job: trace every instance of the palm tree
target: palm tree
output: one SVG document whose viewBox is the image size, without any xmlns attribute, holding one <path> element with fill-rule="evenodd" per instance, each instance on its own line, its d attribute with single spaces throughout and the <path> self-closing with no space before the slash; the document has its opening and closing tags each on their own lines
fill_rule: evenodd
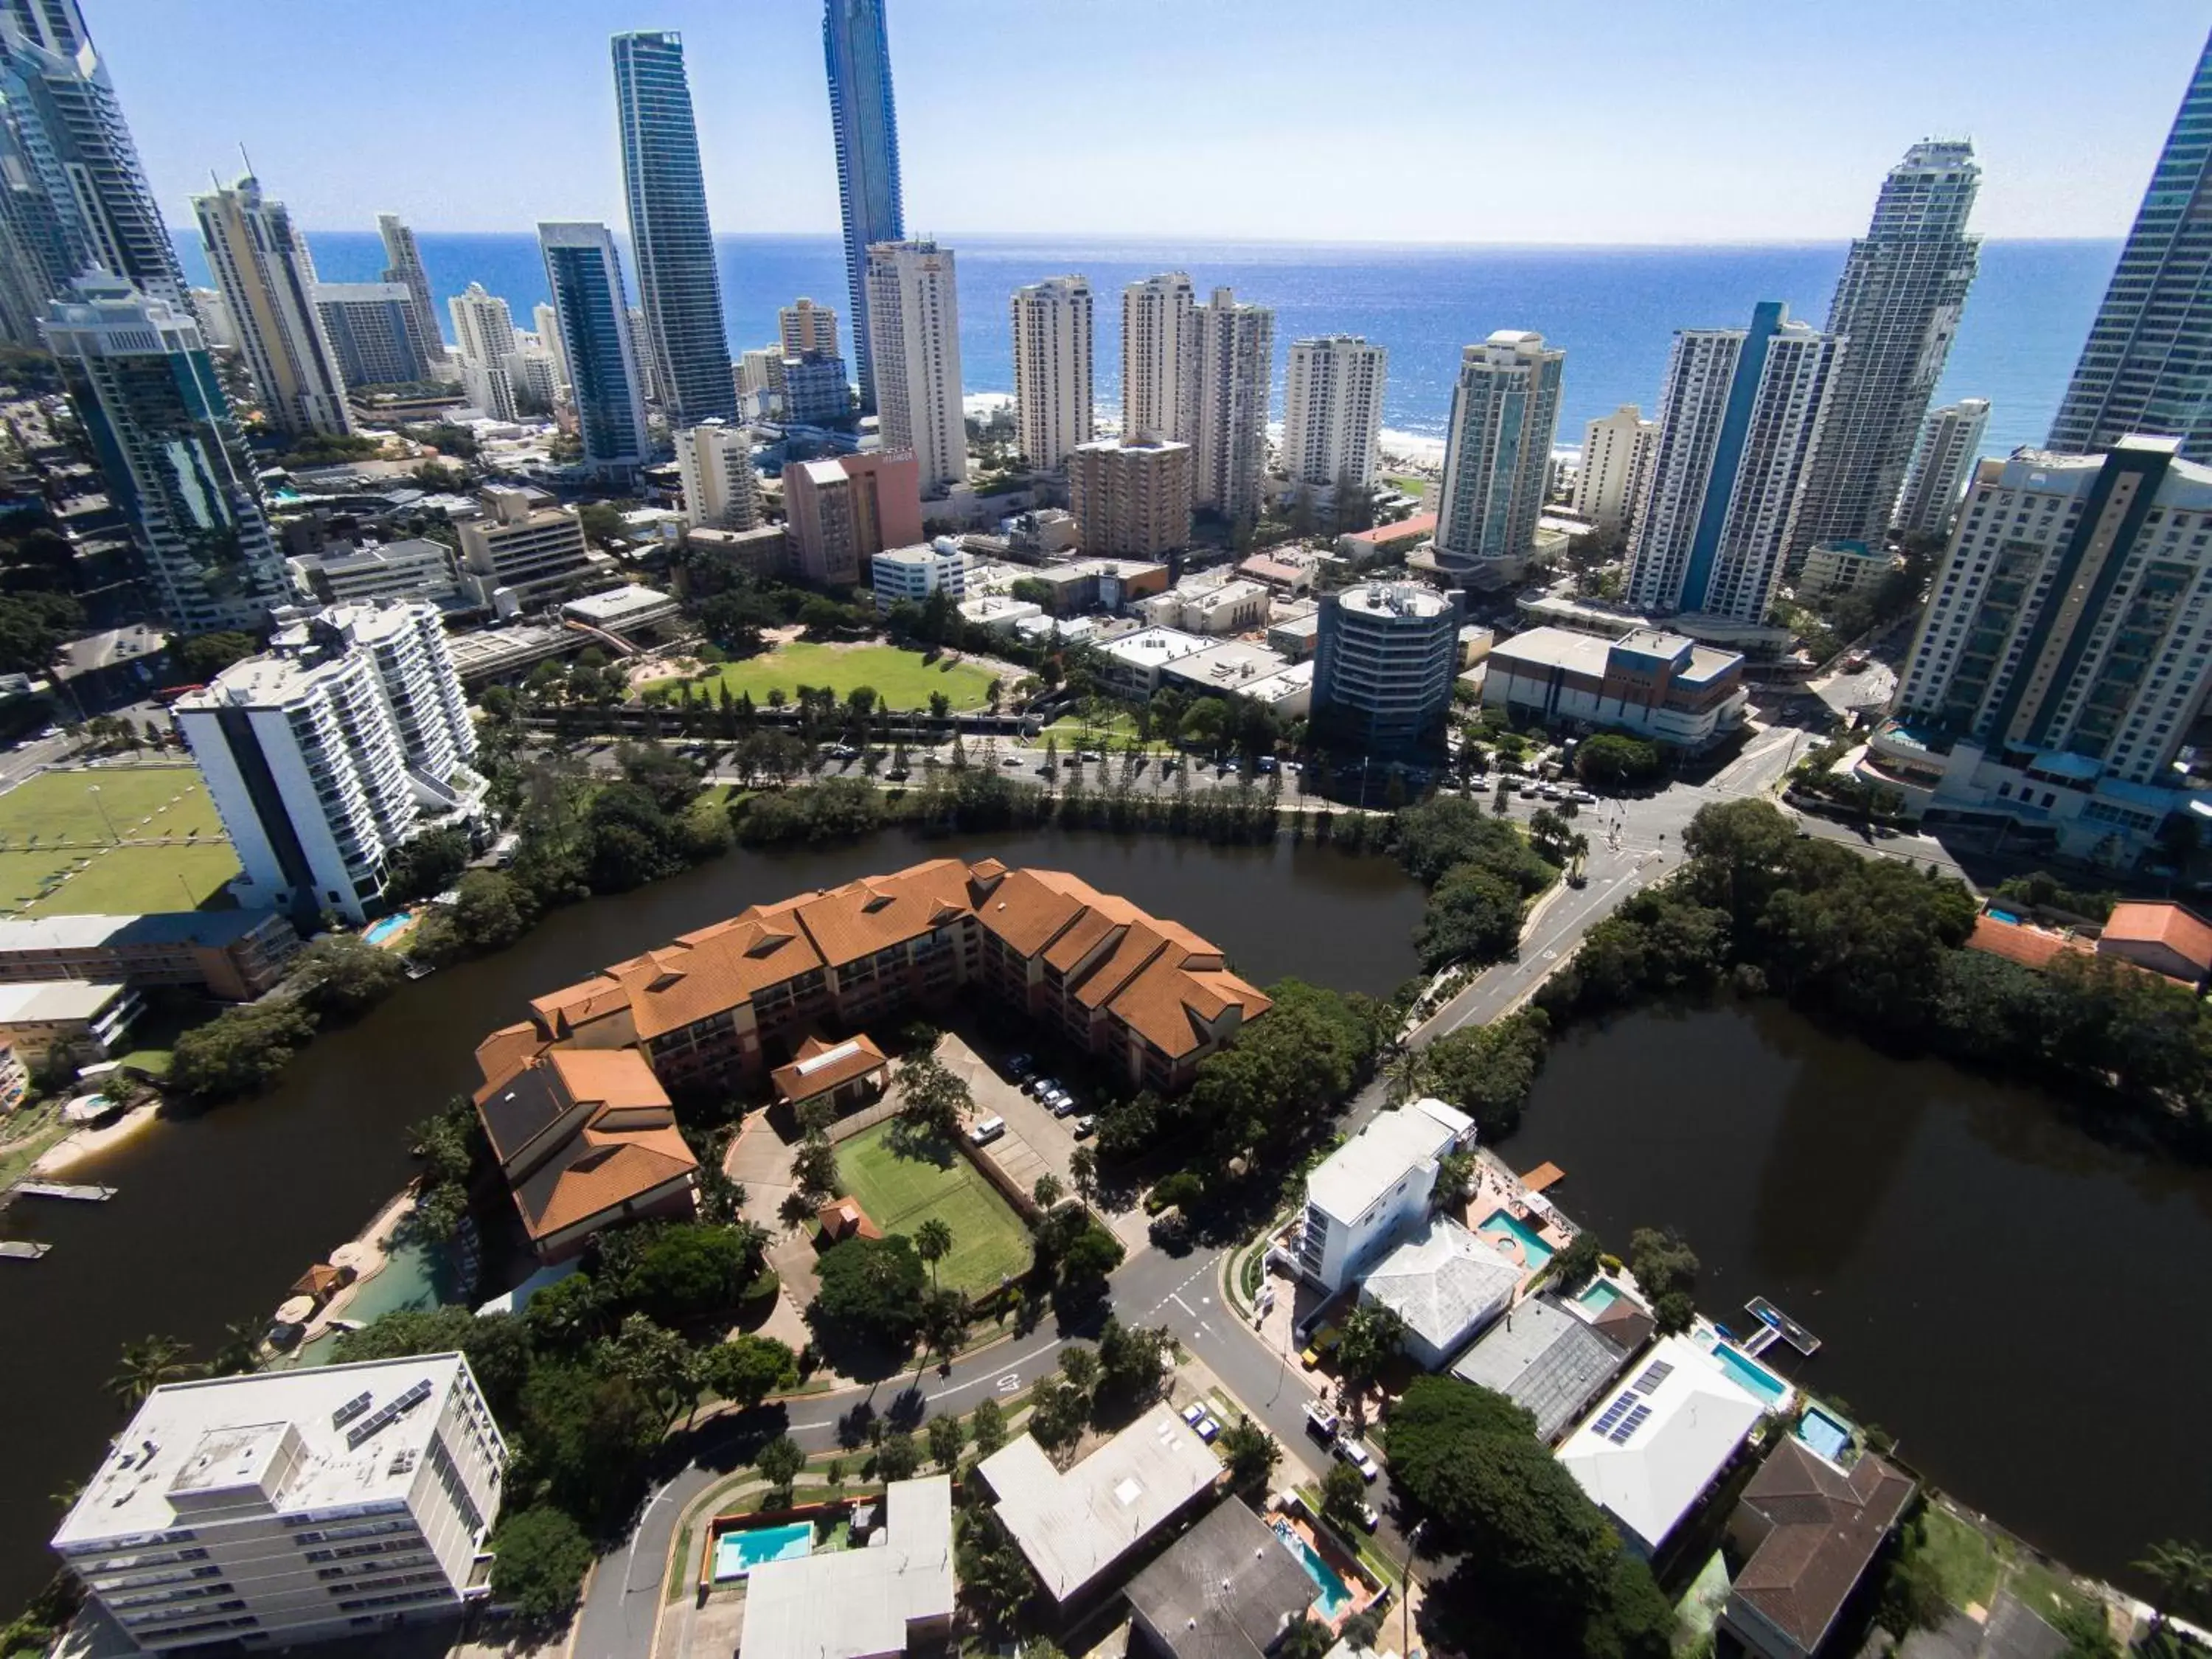
<svg viewBox="0 0 2212 1659">
<path fill-rule="evenodd" d="M 230 1322 L 225 1328 L 224 1336 L 207 1369 L 211 1376 L 224 1376 L 251 1373 L 258 1368 L 260 1346 L 265 1328 L 259 1320 L 246 1319 Z"/>
<path fill-rule="evenodd" d="M 933 1288 L 937 1283 L 937 1263 L 950 1253 L 953 1242 L 953 1234 L 949 1224 L 940 1218 L 932 1217 L 923 1221 L 916 1229 L 912 1239 L 916 1254 L 931 1269 Z"/>
<path fill-rule="evenodd" d="M 2191 1544 L 2169 1540 L 2154 1546 L 2148 1556 L 2133 1565 L 2149 1577 L 2159 1588 L 2154 1601 L 2154 1628 L 2163 1628 L 2171 1610 L 2178 1605 L 2193 1611 L 2200 1606 L 2212 1585 L 2212 1552 Z"/>
<path fill-rule="evenodd" d="M 1386 1083 L 1389 1103 L 1395 1107 L 1419 1097 L 1425 1091 L 1429 1081 L 1430 1069 L 1425 1051 L 1401 1046 L 1392 1054 L 1386 1065 Z"/>
<path fill-rule="evenodd" d="M 198 1368 L 189 1360 L 189 1346 L 171 1336 L 151 1335 L 124 1345 L 118 1373 L 109 1382 L 110 1390 L 126 1406 L 136 1408 L 157 1387 L 191 1376 Z"/>
</svg>

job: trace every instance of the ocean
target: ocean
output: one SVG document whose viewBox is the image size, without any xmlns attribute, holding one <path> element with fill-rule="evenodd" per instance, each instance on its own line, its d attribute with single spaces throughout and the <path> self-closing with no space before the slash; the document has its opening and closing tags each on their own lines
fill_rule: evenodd
<svg viewBox="0 0 2212 1659">
<path fill-rule="evenodd" d="M 945 239 L 959 255 L 963 382 L 971 394 L 1012 388 L 1007 300 L 1014 287 L 1051 275 L 1082 272 L 1097 290 L 1096 396 L 1102 407 L 1119 407 L 1120 290 L 1128 281 L 1168 269 L 1188 271 L 1201 299 L 1216 285 L 1276 309 L 1276 415 L 1288 342 L 1313 334 L 1353 332 L 1385 344 L 1390 354 L 1383 424 L 1393 431 L 1434 440 L 1443 435 L 1461 349 L 1500 328 L 1534 329 L 1567 351 L 1559 442 L 1577 445 L 1585 422 L 1632 402 L 1653 416 L 1674 329 L 1743 324 L 1759 300 L 1785 300 L 1795 316 L 1822 319 L 1846 245 L 1612 248 L 1348 246 L 974 238 Z M 1981 395 L 1993 403 L 1984 454 L 2042 442 L 2118 254 L 2115 241 L 1990 241 L 1936 401 Z M 732 352 L 775 338 L 777 307 L 802 295 L 848 310 L 841 245 L 834 236 L 724 236 L 717 239 Z M 535 238 L 526 234 L 422 234 L 419 244 L 434 291 L 442 298 L 476 281 L 508 300 L 521 326 L 548 293 Z M 384 259 L 374 233 L 328 231 L 309 236 L 319 273 L 328 281 L 376 280 Z M 191 282 L 210 283 L 196 234 L 176 235 Z"/>
</svg>

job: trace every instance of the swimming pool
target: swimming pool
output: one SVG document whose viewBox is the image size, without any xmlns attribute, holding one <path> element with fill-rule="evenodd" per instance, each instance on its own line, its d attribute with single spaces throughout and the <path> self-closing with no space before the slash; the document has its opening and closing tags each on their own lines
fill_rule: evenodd
<svg viewBox="0 0 2212 1659">
<path fill-rule="evenodd" d="M 1352 1593 L 1343 1579 L 1293 1528 L 1279 1518 L 1273 1523 L 1274 1530 L 1297 1559 L 1319 1591 L 1316 1605 L 1324 1619 L 1332 1620 L 1352 1604 Z"/>
<path fill-rule="evenodd" d="M 1620 1299 L 1620 1293 L 1617 1287 L 1605 1279 L 1597 1279 L 1574 1299 L 1582 1306 L 1594 1315 L 1602 1314 L 1613 1306 Z"/>
<path fill-rule="evenodd" d="M 411 912 L 399 912 L 377 921 L 364 932 L 362 938 L 367 944 L 380 945 L 410 924 L 414 918 Z"/>
<path fill-rule="evenodd" d="M 1510 1239 L 1520 1244 L 1522 1261 L 1530 1271 L 1540 1269 L 1550 1261 L 1554 1254 L 1553 1249 L 1535 1230 L 1513 1215 L 1510 1211 L 1501 1208 L 1494 1212 L 1480 1224 L 1479 1231 L 1501 1241 Z"/>
<path fill-rule="evenodd" d="M 1767 1410 L 1773 1410 L 1790 1395 L 1788 1383 L 1726 1344 L 1717 1342 L 1710 1351 L 1726 1374 L 1756 1397 Z"/>
<path fill-rule="evenodd" d="M 746 1529 L 723 1534 L 715 1542 L 714 1578 L 718 1583 L 744 1578 L 757 1566 L 771 1562 L 803 1558 L 811 1554 L 813 1534 L 812 1522 L 799 1522 L 779 1526 Z"/>
<path fill-rule="evenodd" d="M 1843 1422 L 1816 1407 L 1808 1407 L 1795 1431 L 1798 1438 L 1816 1453 L 1831 1462 L 1837 1462 L 1850 1443 L 1850 1431 Z"/>
<path fill-rule="evenodd" d="M 1986 913 L 1991 920 L 2002 923 L 2019 926 L 2021 919 L 2017 915 L 2005 910 L 1991 908 Z"/>
</svg>

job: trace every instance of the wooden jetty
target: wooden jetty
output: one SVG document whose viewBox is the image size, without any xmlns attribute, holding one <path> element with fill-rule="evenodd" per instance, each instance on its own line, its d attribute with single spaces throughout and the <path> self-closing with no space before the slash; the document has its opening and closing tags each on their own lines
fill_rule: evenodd
<svg viewBox="0 0 2212 1659">
<path fill-rule="evenodd" d="M 1747 1352 L 1756 1355 L 1778 1340 L 1786 1343 L 1808 1358 L 1816 1353 L 1821 1346 L 1820 1340 L 1763 1297 L 1754 1297 L 1746 1305 L 1746 1309 L 1761 1326 L 1744 1346 Z"/>
<path fill-rule="evenodd" d="M 17 1183 L 13 1191 L 24 1195 L 88 1202 L 104 1202 L 114 1196 L 117 1189 L 106 1185 L 67 1183 L 46 1182 L 27 1182 Z"/>
<path fill-rule="evenodd" d="M 29 1261 L 40 1259 L 50 1250 L 52 1245 L 44 1242 L 14 1240 L 0 1240 L 0 1259 L 23 1260 Z"/>
</svg>

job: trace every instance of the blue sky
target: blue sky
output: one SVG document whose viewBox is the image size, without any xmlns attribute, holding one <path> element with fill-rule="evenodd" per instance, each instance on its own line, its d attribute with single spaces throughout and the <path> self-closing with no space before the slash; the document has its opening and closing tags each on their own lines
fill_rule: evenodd
<svg viewBox="0 0 2212 1659">
<path fill-rule="evenodd" d="M 1660 243 L 1844 239 L 1863 227 L 1881 173 L 1918 136 L 1967 134 L 1986 170 L 1976 224 L 1989 236 L 2113 236 L 2124 232 L 2212 17 L 2212 0 L 1594 0 L 1560 8 L 1456 0 L 889 0 L 911 230 L 1372 241 Z M 83 0 L 171 224 L 191 222 L 185 198 L 246 147 L 264 184 L 310 228 L 367 228 L 386 208 L 430 230 L 526 229 L 538 218 L 622 217 L 606 36 L 625 27 L 684 31 L 718 231 L 830 231 L 837 211 L 815 0 Z"/>
</svg>

